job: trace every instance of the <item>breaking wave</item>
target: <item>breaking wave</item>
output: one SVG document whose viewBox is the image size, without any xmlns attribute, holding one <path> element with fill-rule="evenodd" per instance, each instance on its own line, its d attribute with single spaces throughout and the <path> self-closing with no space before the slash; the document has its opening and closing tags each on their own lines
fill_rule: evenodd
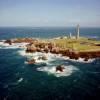
<svg viewBox="0 0 100 100">
<path fill-rule="evenodd" d="M 12 45 L 7 44 L 9 43 L 0 42 L 0 48 L 3 49 L 14 49 L 21 48 L 25 48 L 25 45 L 27 45 L 27 43 L 12 43 Z"/>
<path fill-rule="evenodd" d="M 22 76 L 21 78 L 19 78 L 17 82 L 19 83 L 23 81 L 23 80 Z"/>
<path fill-rule="evenodd" d="M 66 58 L 67 57 L 63 57 L 59 54 L 60 55 L 49 53 L 43 53 L 39 52 L 31 53 L 26 53 L 25 50 L 19 50 L 18 53 L 19 55 L 24 56 L 25 56 L 30 59 L 31 57 L 31 59 L 34 58 L 35 59 L 37 63 L 46 63 L 51 64 L 49 62 L 53 61 L 57 59 L 61 59 L 65 60 Z M 48 59 L 47 60 L 37 59 L 42 56 L 44 56 Z"/>
<path fill-rule="evenodd" d="M 96 59 L 89 59 L 88 61 L 84 61 L 84 58 L 79 58 L 78 60 L 72 59 L 67 59 L 70 61 L 75 62 L 86 63 L 90 63 L 94 61 Z"/>
<path fill-rule="evenodd" d="M 79 58 L 78 60 L 72 59 L 71 59 L 68 57 L 63 56 L 60 54 L 44 53 L 39 52 L 31 53 L 26 53 L 25 50 L 19 50 L 18 53 L 22 56 L 32 57 L 36 59 L 38 61 L 36 62 L 43 62 L 50 61 L 54 61 L 56 59 L 60 59 L 68 61 L 76 62 L 83 63 L 90 63 L 94 61 L 96 59 L 89 59 L 88 61 L 84 61 L 84 58 Z M 37 59 L 39 56 L 43 56 L 44 54 L 48 59 L 46 61 L 40 60 Z"/>
<path fill-rule="evenodd" d="M 62 55 L 60 54 L 45 53 L 38 52 L 34 53 L 26 53 L 25 50 L 27 43 L 12 43 L 12 45 L 6 44 L 8 43 L 0 42 L 0 49 L 12 49 L 23 48 L 23 50 L 19 50 L 18 53 L 22 56 L 31 57 L 35 58 L 37 62 L 38 63 L 45 62 L 49 63 L 47 62 L 52 61 L 56 59 L 61 59 L 75 62 L 86 63 L 90 63 L 94 61 L 96 59 L 89 59 L 88 61 L 84 61 L 84 59 L 83 58 L 79 58 L 78 60 L 73 59 L 69 59 L 69 57 L 60 56 Z M 39 57 L 39 56 L 43 56 L 44 54 L 48 59 L 45 61 L 36 59 Z"/>
<path fill-rule="evenodd" d="M 51 67 L 43 67 L 37 68 L 37 71 L 41 71 L 46 72 L 49 76 L 51 74 L 57 77 L 65 76 L 69 76 L 74 72 L 78 70 L 79 69 L 74 66 L 70 65 L 69 66 L 65 66 L 65 68 L 63 72 L 57 71 L 56 70 L 56 66 L 51 66 L 53 67 L 49 66 Z"/>
</svg>

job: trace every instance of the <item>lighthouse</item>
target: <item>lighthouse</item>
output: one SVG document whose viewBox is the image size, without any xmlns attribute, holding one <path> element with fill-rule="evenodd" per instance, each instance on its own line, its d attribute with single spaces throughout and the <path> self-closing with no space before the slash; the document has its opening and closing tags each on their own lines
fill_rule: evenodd
<svg viewBox="0 0 100 100">
<path fill-rule="evenodd" d="M 76 39 L 79 39 L 79 27 L 80 27 L 78 23 L 76 31 Z"/>
</svg>

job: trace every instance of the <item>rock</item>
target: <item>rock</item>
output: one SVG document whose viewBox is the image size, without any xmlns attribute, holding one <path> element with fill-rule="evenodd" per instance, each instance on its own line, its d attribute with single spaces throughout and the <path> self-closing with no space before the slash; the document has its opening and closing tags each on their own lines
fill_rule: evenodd
<svg viewBox="0 0 100 100">
<path fill-rule="evenodd" d="M 65 69 L 63 65 L 58 65 L 56 68 L 56 73 L 58 71 L 63 72 L 64 68 Z"/>
<path fill-rule="evenodd" d="M 81 58 L 87 58 L 85 57 L 92 58 L 96 58 L 100 57 L 100 51 L 93 51 L 89 52 L 80 52 L 79 54 Z"/>
<path fill-rule="evenodd" d="M 42 60 L 47 60 L 47 57 L 46 56 L 42 56 Z"/>
<path fill-rule="evenodd" d="M 54 47 L 53 49 L 52 47 L 51 53 L 60 54 L 60 49 L 58 47 Z"/>
<path fill-rule="evenodd" d="M 39 59 L 37 60 L 42 60 L 40 59 L 44 60 L 47 60 L 47 57 L 46 56 L 42 56 L 37 58 Z"/>
<path fill-rule="evenodd" d="M 38 41 L 38 40 L 30 38 L 16 38 L 18 39 L 13 39 L 13 43 L 24 43 L 22 42 L 29 43 L 33 43 Z"/>
<path fill-rule="evenodd" d="M 85 60 L 83 61 L 88 61 L 89 58 L 87 57 L 83 59 Z"/>
<path fill-rule="evenodd" d="M 31 43 L 27 45 L 26 53 L 32 53 L 37 51 L 37 49 L 34 45 L 34 44 Z"/>
<path fill-rule="evenodd" d="M 48 49 L 51 51 L 54 46 L 52 43 L 49 43 L 48 45 Z"/>
<path fill-rule="evenodd" d="M 12 41 L 11 40 L 8 40 L 4 41 L 4 43 L 9 43 L 7 44 L 12 45 Z"/>
<path fill-rule="evenodd" d="M 49 51 L 50 50 L 46 48 L 45 47 L 44 52 L 48 53 Z"/>
<path fill-rule="evenodd" d="M 41 49 L 40 48 L 36 48 L 37 53 L 38 52 L 41 52 Z"/>
<path fill-rule="evenodd" d="M 35 59 L 32 59 L 28 61 L 27 60 L 28 64 L 35 64 L 36 63 Z"/>
</svg>

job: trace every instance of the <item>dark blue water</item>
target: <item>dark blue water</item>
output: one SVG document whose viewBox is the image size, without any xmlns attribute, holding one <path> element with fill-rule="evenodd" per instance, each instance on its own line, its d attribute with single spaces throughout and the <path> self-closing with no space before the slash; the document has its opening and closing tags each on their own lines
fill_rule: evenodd
<svg viewBox="0 0 100 100">
<path fill-rule="evenodd" d="M 54 60 L 53 63 L 61 64 L 65 64 L 70 65 L 75 66 L 78 70 L 72 73 L 71 75 L 63 77 L 55 77 L 53 74 L 49 75 L 45 72 L 37 71 L 37 67 L 44 67 L 44 65 L 28 65 L 23 62 L 27 59 L 23 56 L 19 55 L 18 51 L 21 49 L 8 49 L 0 48 L 0 100 L 10 100 L 100 100 L 100 60 L 99 58 L 94 61 L 90 63 L 75 62 L 68 60 Z M 0 39 L 6 39 L 18 37 L 32 37 L 47 38 L 59 36 L 68 35 L 69 33 L 70 32 L 75 33 L 75 28 L 0 28 Z M 100 37 L 100 29 L 98 28 L 82 28 L 80 32 L 82 36 L 96 37 Z M 21 82 L 20 79 L 23 78 Z"/>
<path fill-rule="evenodd" d="M 45 38 L 49 38 L 61 36 L 68 36 L 71 31 L 72 35 L 75 35 L 76 31 L 76 28 L 74 27 L 16 27 L 10 28 L 12 27 L 7 27 L 5 28 L 1 27 L 0 30 L 0 39 L 7 39 L 11 38 L 26 37 L 32 37 Z M 89 37 L 96 38 L 100 39 L 100 28 L 80 28 L 80 36 L 85 36 Z"/>
</svg>

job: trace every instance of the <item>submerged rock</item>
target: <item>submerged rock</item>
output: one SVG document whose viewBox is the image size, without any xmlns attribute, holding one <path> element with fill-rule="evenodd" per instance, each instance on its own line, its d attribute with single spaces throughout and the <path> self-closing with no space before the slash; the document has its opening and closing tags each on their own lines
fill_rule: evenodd
<svg viewBox="0 0 100 100">
<path fill-rule="evenodd" d="M 30 59 L 32 60 L 28 60 L 27 63 L 30 64 L 35 64 L 36 63 L 35 59 Z"/>
</svg>

